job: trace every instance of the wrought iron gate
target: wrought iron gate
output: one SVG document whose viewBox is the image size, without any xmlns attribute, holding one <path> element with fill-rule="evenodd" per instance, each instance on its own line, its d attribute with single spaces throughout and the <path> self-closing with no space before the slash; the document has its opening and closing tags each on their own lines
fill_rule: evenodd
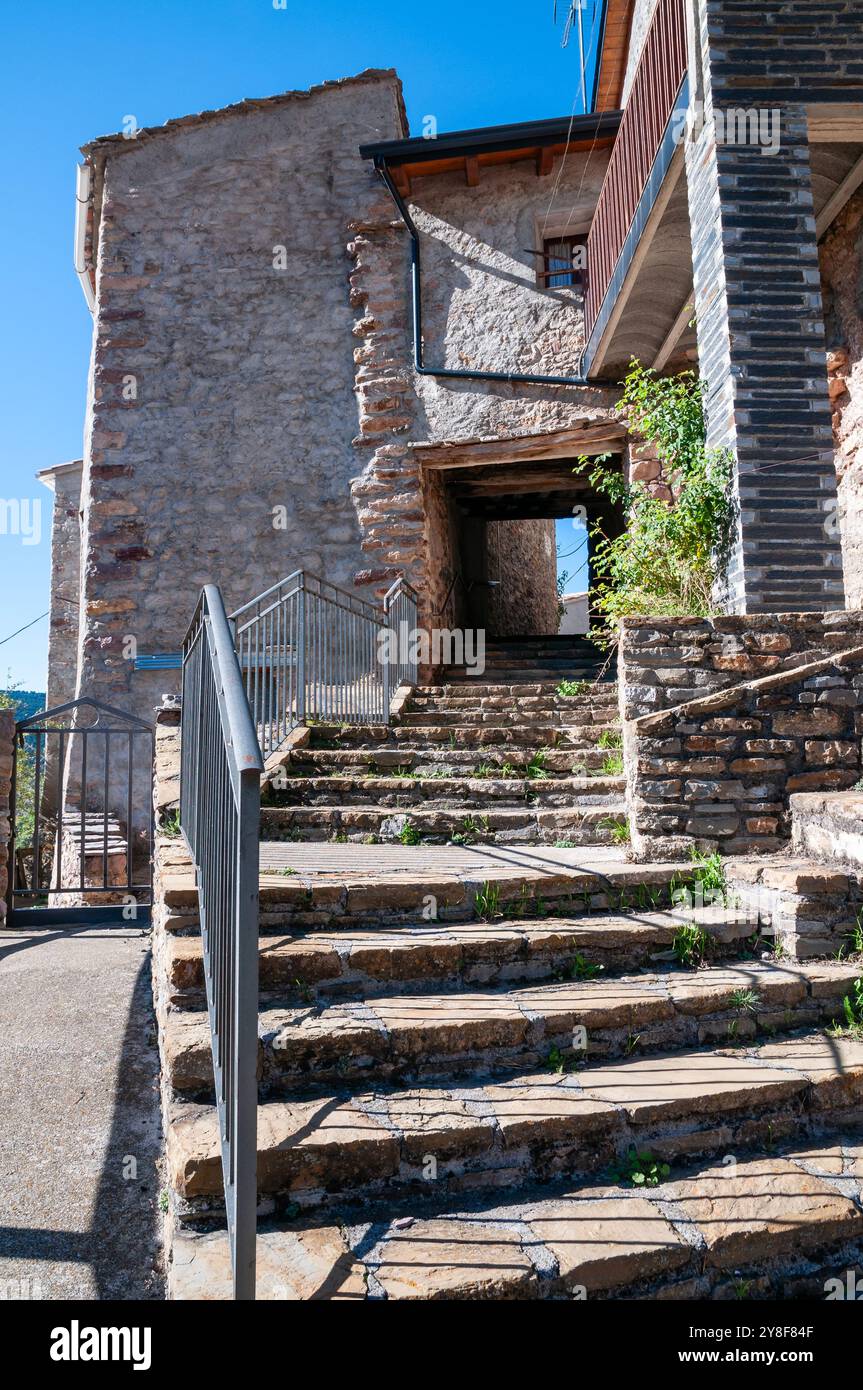
<svg viewBox="0 0 863 1390">
<path fill-rule="evenodd" d="M 17 721 L 13 763 L 11 811 L 9 926 L 53 922 L 149 922 L 152 889 L 154 729 L 143 720 L 85 697 Z"/>
</svg>

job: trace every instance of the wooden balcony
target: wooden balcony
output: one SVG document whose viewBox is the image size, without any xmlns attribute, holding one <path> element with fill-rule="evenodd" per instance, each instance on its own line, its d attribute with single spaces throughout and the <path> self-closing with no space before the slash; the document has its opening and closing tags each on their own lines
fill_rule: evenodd
<svg viewBox="0 0 863 1390">
<path fill-rule="evenodd" d="M 602 187 L 589 236 L 587 252 L 588 286 L 585 301 L 585 354 L 582 369 L 588 374 L 598 357 L 598 350 L 612 327 L 616 301 L 628 274 L 636 272 L 636 253 L 659 200 L 662 186 L 676 154 L 679 160 L 681 147 L 674 139 L 674 113 L 687 102 L 687 46 L 685 0 L 658 0 Z"/>
</svg>

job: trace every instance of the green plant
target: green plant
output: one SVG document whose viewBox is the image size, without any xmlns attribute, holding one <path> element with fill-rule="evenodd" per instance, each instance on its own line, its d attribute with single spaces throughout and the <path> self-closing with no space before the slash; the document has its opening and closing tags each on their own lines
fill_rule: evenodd
<svg viewBox="0 0 863 1390">
<path fill-rule="evenodd" d="M 592 607 L 606 618 L 606 640 L 612 640 L 615 620 L 630 614 L 665 616 L 709 614 L 713 609 L 713 593 L 727 566 L 733 531 L 734 510 L 731 485 L 731 460 L 727 452 L 707 450 L 703 403 L 704 383 L 690 371 L 664 378 L 633 359 L 624 382 L 621 403 L 631 430 L 652 446 L 675 496 L 672 503 L 641 482 L 627 484 L 607 456 L 594 460 L 590 480 L 595 488 L 627 513 L 627 530 L 611 538 L 603 532 L 601 520 L 594 528 L 594 570 L 597 582 Z M 592 465 L 585 457 L 579 460 L 579 471 Z"/>
<path fill-rule="evenodd" d="M 500 888 L 486 881 L 481 889 L 476 893 L 475 906 L 476 915 L 484 920 L 491 920 L 500 914 Z"/>
<path fill-rule="evenodd" d="M 601 775 L 612 777 L 618 777 L 623 774 L 624 768 L 622 755 L 617 752 L 606 757 L 601 766 Z"/>
<path fill-rule="evenodd" d="M 690 856 L 693 866 L 692 880 L 701 884 L 703 892 L 709 892 L 727 894 L 727 885 L 725 871 L 721 855 L 717 852 L 708 856 L 704 855 L 693 845 L 690 850 Z"/>
<path fill-rule="evenodd" d="M 398 837 L 401 844 L 405 846 L 413 846 L 419 844 L 422 838 L 420 832 L 412 823 L 410 819 L 406 819 L 399 832 Z"/>
<path fill-rule="evenodd" d="M 556 1074 L 563 1074 L 566 1070 L 567 1061 L 564 1055 L 556 1045 L 550 1049 L 546 1059 L 546 1065 L 549 1071 Z"/>
<path fill-rule="evenodd" d="M 560 980 L 576 980 L 580 981 L 593 979 L 603 972 L 604 965 L 590 962 L 580 953 L 575 953 L 565 967 L 556 973 L 556 978 Z"/>
<path fill-rule="evenodd" d="M 281 876 L 296 876 L 298 872 L 296 868 L 287 866 L 274 871 Z"/>
<path fill-rule="evenodd" d="M 623 748 L 623 737 L 621 732 L 614 730 L 610 730 L 606 729 L 601 732 L 597 741 L 597 748 L 601 750 L 618 750 Z"/>
<path fill-rule="evenodd" d="M 583 680 L 576 681 L 564 679 L 558 685 L 556 689 L 557 696 L 563 698 L 573 698 L 585 695 L 590 690 L 590 682 Z"/>
<path fill-rule="evenodd" d="M 314 992 L 309 984 L 300 978 L 294 979 L 294 986 L 304 1003 L 310 1004 L 314 1002 Z"/>
<path fill-rule="evenodd" d="M 578 848 L 576 842 L 568 839 L 559 839 L 554 842 L 554 847 L 559 849 L 568 848 Z"/>
<path fill-rule="evenodd" d="M 638 1048 L 640 1044 L 642 1035 L 640 1033 L 630 1032 L 627 1037 L 624 1047 L 624 1056 L 631 1056 Z"/>
<path fill-rule="evenodd" d="M 672 943 L 672 951 L 679 964 L 693 968 L 700 966 L 711 951 L 713 943 L 710 935 L 705 928 L 694 922 L 680 924 L 676 929 Z"/>
<path fill-rule="evenodd" d="M 167 1190 L 163 1189 L 159 1194 L 158 1203 L 160 1212 L 165 1214 L 169 1211 L 170 1203 L 170 1198 Z"/>
<path fill-rule="evenodd" d="M 159 828 L 162 834 L 171 837 L 179 836 L 181 832 L 180 814 L 179 809 L 174 809 L 163 815 Z"/>
<path fill-rule="evenodd" d="M 616 845 L 626 844 L 630 843 L 630 829 L 628 820 L 611 817 L 605 817 L 598 822 L 598 828 L 610 832 L 612 843 Z"/>
<path fill-rule="evenodd" d="M 546 768 L 547 753 L 541 749 L 534 752 L 525 769 L 526 775 L 529 779 L 543 780 L 547 779 L 549 775 Z"/>
<path fill-rule="evenodd" d="M 330 842 L 341 844 L 348 843 L 348 836 L 345 832 L 339 831 L 334 831 L 330 838 Z"/>
<path fill-rule="evenodd" d="M 625 1155 L 617 1159 L 610 1169 L 610 1176 L 622 1185 L 637 1187 L 657 1187 L 669 1177 L 671 1171 L 669 1165 L 656 1159 L 649 1151 L 639 1151 L 635 1146 L 631 1146 Z"/>
<path fill-rule="evenodd" d="M 844 1030 L 856 1038 L 863 1036 L 863 975 L 853 982 L 850 993 L 843 998 Z"/>
<path fill-rule="evenodd" d="M 752 1280 L 747 1280 L 739 1276 L 733 1283 L 735 1298 L 741 1301 L 747 1299 L 752 1284 Z"/>
<path fill-rule="evenodd" d="M 740 988 L 732 992 L 730 1000 L 731 1006 L 741 1013 L 755 1013 L 760 1005 L 761 999 L 757 990 L 750 988 Z"/>
</svg>

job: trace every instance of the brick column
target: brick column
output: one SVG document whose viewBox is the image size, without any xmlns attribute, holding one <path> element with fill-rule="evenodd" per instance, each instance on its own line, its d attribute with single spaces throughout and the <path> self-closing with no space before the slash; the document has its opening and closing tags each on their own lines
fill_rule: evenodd
<svg viewBox="0 0 863 1390">
<path fill-rule="evenodd" d="M 750 63 L 758 33 L 741 34 L 734 24 L 741 11 L 724 0 L 698 0 L 704 105 L 704 123 L 687 145 L 686 163 L 701 374 L 707 383 L 708 444 L 734 453 L 739 521 L 724 607 L 733 612 L 807 611 L 843 608 L 844 595 L 822 305 L 805 110 L 802 105 L 772 99 L 769 79 L 758 94 Z M 779 111 L 779 150 L 717 138 L 716 116 L 754 106 L 760 112 Z"/>
</svg>

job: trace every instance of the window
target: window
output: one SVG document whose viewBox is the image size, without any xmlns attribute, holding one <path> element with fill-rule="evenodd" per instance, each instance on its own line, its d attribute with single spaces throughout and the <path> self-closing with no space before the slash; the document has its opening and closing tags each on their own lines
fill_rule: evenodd
<svg viewBox="0 0 863 1390">
<path fill-rule="evenodd" d="M 583 235 L 571 235 L 548 239 L 543 242 L 543 269 L 540 273 L 541 282 L 546 288 L 553 289 L 572 287 L 584 291 L 586 284 L 586 255 L 587 237 Z"/>
</svg>

